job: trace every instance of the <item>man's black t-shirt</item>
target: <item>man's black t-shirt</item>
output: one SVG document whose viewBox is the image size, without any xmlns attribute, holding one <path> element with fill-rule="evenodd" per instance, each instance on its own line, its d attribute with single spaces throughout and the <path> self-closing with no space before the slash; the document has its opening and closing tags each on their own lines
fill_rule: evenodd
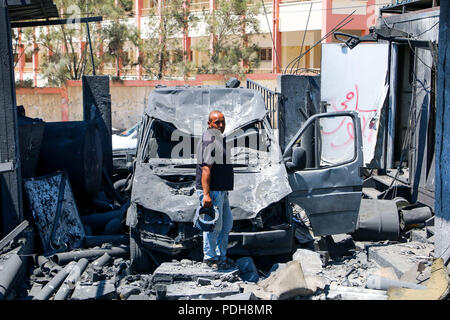
<svg viewBox="0 0 450 320">
<path fill-rule="evenodd" d="M 202 166 L 207 165 L 211 165 L 211 172 L 210 191 L 224 191 L 233 190 L 234 178 L 233 167 L 231 163 L 229 155 L 227 154 L 224 139 L 220 131 L 212 128 L 209 128 L 203 133 L 202 138 L 197 147 L 196 185 L 196 189 L 202 190 L 202 185 L 201 181 L 202 173 Z"/>
</svg>

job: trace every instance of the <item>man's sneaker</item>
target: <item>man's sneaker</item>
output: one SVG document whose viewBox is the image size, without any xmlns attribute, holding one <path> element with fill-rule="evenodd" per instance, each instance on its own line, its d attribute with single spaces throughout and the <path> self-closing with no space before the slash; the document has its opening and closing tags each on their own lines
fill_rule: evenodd
<svg viewBox="0 0 450 320">
<path fill-rule="evenodd" d="M 204 259 L 203 262 L 205 264 L 209 267 L 216 270 L 218 269 L 218 262 L 214 259 Z"/>
</svg>

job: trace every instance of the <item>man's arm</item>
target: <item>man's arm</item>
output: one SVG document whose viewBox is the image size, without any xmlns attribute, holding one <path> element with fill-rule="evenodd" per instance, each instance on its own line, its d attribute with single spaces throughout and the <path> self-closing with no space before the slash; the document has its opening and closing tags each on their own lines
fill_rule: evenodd
<svg viewBox="0 0 450 320">
<path fill-rule="evenodd" d="M 211 165 L 203 165 L 202 168 L 202 173 L 201 180 L 204 197 L 203 198 L 203 207 L 208 208 L 212 207 L 212 200 L 210 196 L 210 191 L 211 171 Z"/>
</svg>

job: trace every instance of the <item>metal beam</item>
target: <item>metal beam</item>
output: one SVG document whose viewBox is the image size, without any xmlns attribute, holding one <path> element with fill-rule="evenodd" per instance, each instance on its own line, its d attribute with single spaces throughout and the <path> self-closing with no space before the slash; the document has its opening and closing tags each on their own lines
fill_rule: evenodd
<svg viewBox="0 0 450 320">
<path fill-rule="evenodd" d="M 29 226 L 29 222 L 26 220 L 25 220 L 20 224 L 0 241 L 0 251 L 4 247 L 12 240 L 15 238 L 23 231 Z"/>
<path fill-rule="evenodd" d="M 59 25 L 72 24 L 81 23 L 96 22 L 103 21 L 103 17 L 101 16 L 94 16 L 96 17 L 76 18 L 63 19 L 49 20 L 33 21 L 15 22 L 11 23 L 11 28 L 33 27 L 44 26 Z"/>
<path fill-rule="evenodd" d="M 15 168 L 11 171 L 6 173 L 0 173 L 0 205 L 2 229 L 3 234 L 7 234 L 17 226 L 23 219 L 22 188 L 19 141 L 17 117 L 14 69 L 12 44 L 10 23 L 7 6 L 5 0 L 0 0 L 0 73 L 2 76 L 0 78 L 0 163 L 11 162 L 16 164 Z"/>
</svg>

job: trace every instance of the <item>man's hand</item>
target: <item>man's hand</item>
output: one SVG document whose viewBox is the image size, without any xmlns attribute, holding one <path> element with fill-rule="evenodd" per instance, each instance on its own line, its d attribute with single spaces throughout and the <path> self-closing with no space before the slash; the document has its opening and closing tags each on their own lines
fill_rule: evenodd
<svg viewBox="0 0 450 320">
<path fill-rule="evenodd" d="M 203 198 L 203 207 L 207 208 L 211 208 L 212 206 L 212 200 L 209 194 L 205 194 Z"/>
<path fill-rule="evenodd" d="M 205 165 L 203 166 L 202 167 L 202 177 L 201 177 L 203 192 L 204 195 L 203 200 L 203 207 L 208 208 L 212 207 L 212 200 L 210 196 L 210 190 L 211 170 L 211 165 Z"/>
</svg>

